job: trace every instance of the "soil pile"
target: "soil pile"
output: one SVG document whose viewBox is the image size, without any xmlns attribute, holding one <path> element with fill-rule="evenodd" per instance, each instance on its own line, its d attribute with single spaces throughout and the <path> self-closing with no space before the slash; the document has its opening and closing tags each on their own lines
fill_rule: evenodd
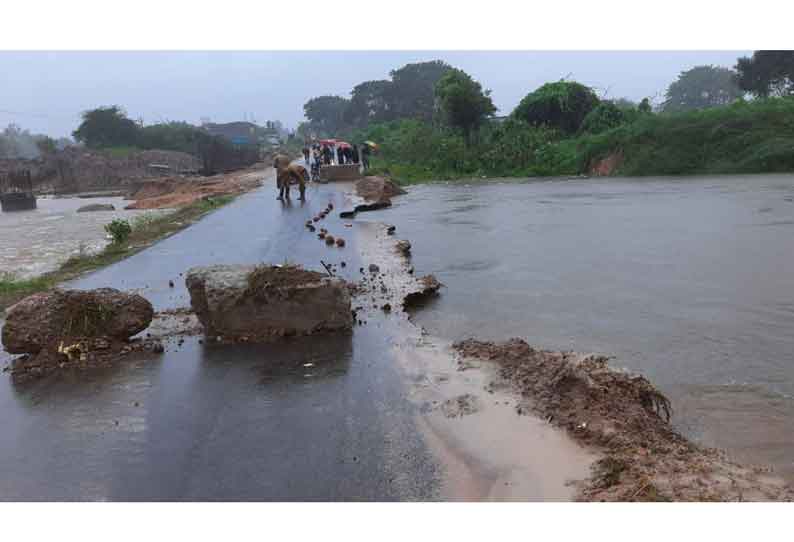
<svg viewBox="0 0 794 542">
<path fill-rule="evenodd" d="M 564 428 L 576 439 L 585 444 L 595 446 L 604 452 L 605 458 L 595 464 L 592 476 L 581 490 L 580 499 L 593 501 L 674 500 L 678 501 L 775 500 L 793 500 L 794 494 L 783 481 L 764 474 L 765 469 L 753 469 L 730 462 L 720 451 L 700 448 L 675 432 L 669 423 L 671 408 L 669 401 L 644 377 L 614 370 L 608 366 L 606 357 L 535 349 L 519 338 L 502 343 L 485 342 L 469 339 L 454 344 L 454 348 L 462 355 L 497 362 L 502 376 L 514 385 L 527 401 L 517 408 L 520 415 L 525 409 L 531 409 L 553 424 Z"/>
<path fill-rule="evenodd" d="M 315 271 L 306 270 L 299 266 L 295 265 L 276 266 L 264 265 L 258 265 L 254 269 L 248 276 L 247 280 L 248 284 L 246 291 L 246 295 L 261 297 L 266 296 L 268 293 L 284 287 L 294 287 L 308 283 L 321 281 L 325 275 Z"/>
<path fill-rule="evenodd" d="M 8 309 L 5 325 L 2 330 L 2 342 L 8 352 L 14 354 L 30 353 L 34 354 L 44 349 L 55 347 L 61 342 L 83 337 L 107 337 L 115 339 L 126 339 L 144 330 L 150 323 L 154 313 L 151 303 L 139 295 L 125 293 L 109 287 L 95 290 L 65 290 L 57 289 L 29 296 Z"/>
<path fill-rule="evenodd" d="M 152 321 L 154 312 L 151 304 L 141 296 L 122 292 L 114 289 L 105 288 L 96 290 L 56 290 L 32 295 L 9 308 L 6 321 L 2 331 L 2 341 L 5 348 L 11 354 L 25 354 L 13 362 L 12 369 L 13 375 L 19 378 L 43 376 L 55 370 L 70 367 L 85 367 L 110 364 L 117 356 L 136 350 L 149 350 L 156 351 L 160 348 L 153 342 L 137 342 L 131 345 L 129 338 L 146 329 Z"/>
<path fill-rule="evenodd" d="M 387 200 L 398 195 L 407 193 L 390 179 L 378 176 L 367 176 L 356 182 L 355 185 L 356 194 L 366 200 L 372 200 L 376 201 Z"/>
<path fill-rule="evenodd" d="M 211 177 L 172 177 L 161 179 L 144 181 L 138 184 L 132 189 L 129 199 L 137 200 L 125 209 L 152 209 L 182 207 L 201 199 L 226 195 L 237 195 L 261 186 L 262 172 L 242 172 L 218 175 Z"/>
</svg>

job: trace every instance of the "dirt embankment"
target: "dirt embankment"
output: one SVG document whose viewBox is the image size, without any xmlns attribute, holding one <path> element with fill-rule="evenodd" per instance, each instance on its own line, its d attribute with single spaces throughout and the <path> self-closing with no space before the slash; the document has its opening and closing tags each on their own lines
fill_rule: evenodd
<svg viewBox="0 0 794 542">
<path fill-rule="evenodd" d="M 603 453 L 605 457 L 594 464 L 592 475 L 580 492 L 579 499 L 593 501 L 777 501 L 794 499 L 794 493 L 783 481 L 768 474 L 768 469 L 751 468 L 733 463 L 717 450 L 700 448 L 675 432 L 669 423 L 671 408 L 669 401 L 644 377 L 617 371 L 607 366 L 607 357 L 535 349 L 518 338 L 502 343 L 485 342 L 469 339 L 455 344 L 454 348 L 463 356 L 493 361 L 498 364 L 502 376 L 512 383 L 526 400 L 516 408 L 519 414 L 530 409 L 554 425 L 564 428 L 574 439 Z"/>
<path fill-rule="evenodd" d="M 172 177 L 161 179 L 152 179 L 139 182 L 134 185 L 127 199 L 136 200 L 124 208 L 128 209 L 153 209 L 183 207 L 203 198 L 230 195 L 237 195 L 259 187 L 265 174 L 266 168 L 261 164 L 258 168 L 207 177 Z"/>
<path fill-rule="evenodd" d="M 621 151 L 617 151 L 601 159 L 593 161 L 588 169 L 588 174 L 592 176 L 612 176 L 618 168 L 623 164 L 624 156 Z"/>
<path fill-rule="evenodd" d="M 189 174 L 197 172 L 201 165 L 196 157 L 186 153 L 173 151 L 149 150 L 131 152 L 123 156 L 118 156 L 108 152 L 80 147 L 69 147 L 63 150 L 34 159 L 12 159 L 0 160 L 0 173 L 22 169 L 30 171 L 35 190 L 42 192 L 67 193 L 121 189 L 127 188 L 134 180 L 162 177 L 166 175 Z"/>
</svg>

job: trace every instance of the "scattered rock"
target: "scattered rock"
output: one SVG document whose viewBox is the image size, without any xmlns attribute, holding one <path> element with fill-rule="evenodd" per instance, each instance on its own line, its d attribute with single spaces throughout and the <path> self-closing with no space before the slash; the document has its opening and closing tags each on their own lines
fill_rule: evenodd
<svg viewBox="0 0 794 542">
<path fill-rule="evenodd" d="M 379 266 L 373 263 L 369 265 L 369 272 L 374 274 L 379 272 L 380 271 Z"/>
<path fill-rule="evenodd" d="M 391 306 L 388 302 L 381 307 L 381 308 L 384 312 L 388 312 L 387 313 L 391 311 Z"/>
<path fill-rule="evenodd" d="M 336 245 L 341 248 L 342 247 L 344 247 L 346 243 L 344 239 L 340 237 L 336 239 Z"/>
<path fill-rule="evenodd" d="M 396 226 L 392 225 L 388 225 L 387 228 L 387 233 L 388 235 L 392 235 L 394 234 L 396 230 Z"/>
<path fill-rule="evenodd" d="M 325 237 L 325 241 L 327 245 L 332 245 L 335 243 L 335 239 L 332 235 L 328 235 Z"/>
<path fill-rule="evenodd" d="M 170 288 L 174 288 L 174 284 L 173 280 L 169 280 L 169 283 L 168 284 Z"/>
</svg>

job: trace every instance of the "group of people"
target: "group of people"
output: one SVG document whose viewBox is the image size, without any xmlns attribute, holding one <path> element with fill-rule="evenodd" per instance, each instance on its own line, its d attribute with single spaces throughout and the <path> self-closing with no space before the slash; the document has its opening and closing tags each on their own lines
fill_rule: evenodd
<svg viewBox="0 0 794 542">
<path fill-rule="evenodd" d="M 362 164 L 365 171 L 369 168 L 370 146 L 362 143 L 361 150 L 357 144 L 350 145 L 345 143 L 339 144 L 332 144 L 315 142 L 311 147 L 307 144 L 303 149 L 304 160 L 307 164 L 311 163 L 312 169 L 318 172 L 321 165 Z"/>
<path fill-rule="evenodd" d="M 282 200 L 289 199 L 290 184 L 298 184 L 300 195 L 299 199 L 304 202 L 306 184 L 310 179 L 319 180 L 319 170 L 322 165 L 362 164 L 365 171 L 369 169 L 369 158 L 371 151 L 370 146 L 364 142 L 359 151 L 359 146 L 346 144 L 335 145 L 326 143 L 315 143 L 310 147 L 308 143 L 303 149 L 303 155 L 306 164 L 311 166 L 311 176 L 303 165 L 292 162 L 288 156 L 278 153 L 274 158 L 273 166 L 276 171 L 276 179 L 279 192 L 277 199 Z"/>
</svg>

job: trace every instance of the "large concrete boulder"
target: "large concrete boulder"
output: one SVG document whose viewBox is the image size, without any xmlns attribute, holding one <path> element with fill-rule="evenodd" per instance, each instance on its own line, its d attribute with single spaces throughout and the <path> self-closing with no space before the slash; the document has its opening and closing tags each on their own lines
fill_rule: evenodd
<svg viewBox="0 0 794 542">
<path fill-rule="evenodd" d="M 318 272 L 305 270 L 297 266 L 215 265 L 190 269 L 186 277 L 186 284 L 191 297 L 191 305 L 209 336 L 220 336 L 226 339 L 267 340 L 273 337 L 312 334 L 317 332 L 350 330 L 353 323 L 350 297 L 346 281 L 328 277 Z"/>
<path fill-rule="evenodd" d="M 151 303 L 140 295 L 127 293 L 111 288 L 92 290 L 68 290 L 56 289 L 46 292 L 34 294 L 20 301 L 7 310 L 6 320 L 2 330 L 2 343 L 8 352 L 14 354 L 35 354 L 46 348 L 56 348 L 60 342 L 78 338 L 93 338 L 100 337 L 125 340 L 147 328 L 152 320 L 154 313 Z"/>
</svg>

